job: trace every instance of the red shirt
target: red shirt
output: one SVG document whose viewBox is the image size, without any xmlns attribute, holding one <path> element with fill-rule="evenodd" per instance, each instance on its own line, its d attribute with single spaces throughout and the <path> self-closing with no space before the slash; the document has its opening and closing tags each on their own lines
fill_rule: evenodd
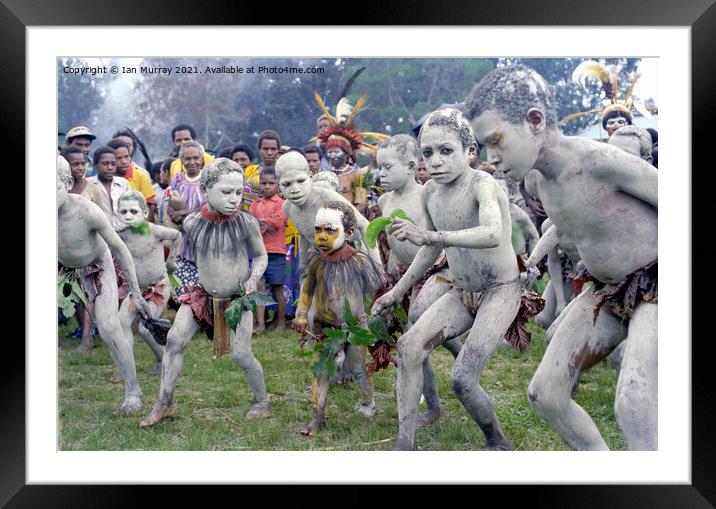
<svg viewBox="0 0 716 509">
<path fill-rule="evenodd" d="M 249 212 L 260 221 L 259 225 L 267 253 L 276 254 L 286 254 L 285 235 L 285 229 L 287 225 L 287 218 L 283 210 L 284 200 L 276 194 L 270 198 L 261 198 L 253 202 L 250 207 Z M 275 231 L 269 232 L 266 225 L 270 226 Z"/>
</svg>

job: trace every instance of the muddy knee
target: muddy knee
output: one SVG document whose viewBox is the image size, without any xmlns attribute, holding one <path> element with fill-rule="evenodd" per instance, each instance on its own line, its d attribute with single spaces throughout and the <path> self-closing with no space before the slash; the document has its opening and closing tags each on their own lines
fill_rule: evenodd
<svg viewBox="0 0 716 509">
<path fill-rule="evenodd" d="M 528 386 L 528 398 L 531 405 L 536 412 L 544 419 L 563 413 L 571 398 L 571 384 L 566 390 L 562 390 L 553 384 L 548 383 L 542 378 L 535 375 Z"/>
<path fill-rule="evenodd" d="M 417 340 L 414 334 L 409 331 L 399 339 L 397 345 L 397 350 L 399 358 L 399 363 L 407 368 L 414 370 L 421 369 L 422 364 L 428 353 L 422 347 L 421 342 Z"/>
<path fill-rule="evenodd" d="M 619 381 L 615 395 L 614 408 L 616 418 L 620 426 L 624 423 L 635 423 L 641 420 L 647 421 L 646 416 L 651 408 L 656 409 L 656 402 L 651 400 L 644 387 L 637 378 L 631 378 L 624 376 Z"/>
<path fill-rule="evenodd" d="M 467 376 L 467 374 L 457 373 L 454 372 L 451 377 L 451 384 L 452 390 L 456 397 L 461 401 L 469 397 L 469 396 L 479 384 L 479 379 L 474 376 Z"/>
<path fill-rule="evenodd" d="M 189 342 L 183 340 L 183 338 L 178 334 L 170 329 L 167 335 L 167 342 L 165 346 L 165 354 L 171 356 L 175 355 L 182 354 Z"/>
<path fill-rule="evenodd" d="M 242 368 L 247 368 L 251 366 L 254 362 L 254 357 L 250 349 L 246 348 L 237 348 L 232 350 L 231 355 L 232 361 Z"/>
</svg>

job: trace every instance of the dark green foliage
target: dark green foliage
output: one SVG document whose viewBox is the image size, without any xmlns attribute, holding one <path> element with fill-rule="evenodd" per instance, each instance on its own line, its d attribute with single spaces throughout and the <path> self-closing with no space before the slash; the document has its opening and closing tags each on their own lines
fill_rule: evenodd
<svg viewBox="0 0 716 509">
<path fill-rule="evenodd" d="M 62 311 L 65 317 L 70 318 L 75 314 L 75 304 L 82 304 L 85 309 L 89 309 L 88 303 L 84 292 L 77 277 L 73 272 L 58 275 L 57 284 L 57 296 L 58 306 Z"/>
<path fill-rule="evenodd" d="M 239 289 L 240 297 L 233 300 L 225 312 L 225 318 L 231 330 L 235 330 L 241 319 L 244 310 L 256 312 L 258 306 L 264 306 L 277 303 L 272 298 L 260 292 L 256 291 L 246 295 L 244 288 L 240 285 Z"/>
<path fill-rule="evenodd" d="M 381 231 L 383 231 L 386 227 L 392 223 L 393 219 L 398 218 L 409 221 L 414 224 L 414 222 L 403 210 L 398 208 L 391 213 L 389 217 L 378 217 L 370 221 L 370 222 L 366 230 L 366 244 L 371 248 L 375 248 L 377 244 L 377 239 Z"/>
</svg>

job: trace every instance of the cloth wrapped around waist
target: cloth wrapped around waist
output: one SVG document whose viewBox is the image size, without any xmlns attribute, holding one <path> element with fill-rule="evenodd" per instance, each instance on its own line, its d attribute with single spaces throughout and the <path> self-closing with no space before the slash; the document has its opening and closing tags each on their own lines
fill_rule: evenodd
<svg viewBox="0 0 716 509">
<path fill-rule="evenodd" d="M 194 318 L 202 330 L 206 331 L 207 337 L 213 341 L 214 349 L 214 359 L 230 351 L 230 330 L 224 313 L 234 299 L 240 297 L 239 293 L 228 298 L 215 298 L 208 294 L 201 285 L 193 285 L 184 288 L 184 293 L 178 299 L 179 303 L 190 305 Z"/>
<path fill-rule="evenodd" d="M 617 284 L 606 284 L 596 279 L 585 268 L 579 273 L 593 284 L 592 292 L 597 301 L 594 311 L 594 320 L 595 324 L 602 307 L 606 304 L 615 315 L 622 319 L 630 319 L 637 304 L 641 301 L 658 303 L 658 259 L 626 276 L 625 280 Z"/>
<path fill-rule="evenodd" d="M 69 268 L 59 263 L 59 275 L 67 275 L 72 278 L 76 278 L 79 282 L 80 287 L 85 294 L 89 306 L 92 307 L 97 296 L 101 294 L 102 288 L 101 276 L 104 269 L 101 262 L 98 261 L 82 267 L 76 268 Z"/>
</svg>

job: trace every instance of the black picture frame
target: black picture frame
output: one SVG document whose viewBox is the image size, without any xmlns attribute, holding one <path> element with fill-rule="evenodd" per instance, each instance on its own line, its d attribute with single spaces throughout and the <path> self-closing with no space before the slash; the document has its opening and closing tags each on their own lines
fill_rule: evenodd
<svg viewBox="0 0 716 509">
<path fill-rule="evenodd" d="M 716 92 L 715 54 L 716 12 L 715 0 L 676 2 L 672 0 L 604 0 L 584 4 L 563 0 L 538 3 L 531 0 L 503 0 L 499 2 L 465 4 L 452 0 L 436 3 L 419 0 L 406 6 L 392 0 L 382 0 L 379 5 L 359 4 L 349 11 L 329 8 L 310 9 L 307 3 L 283 4 L 267 19 L 263 3 L 243 5 L 227 1 L 204 1 L 200 7 L 185 0 L 150 2 L 128 0 L 110 5 L 88 0 L 56 0 L 52 3 L 33 0 L 3 0 L 0 6 L 0 49 L 4 71 L 0 84 L 0 101 L 6 128 L 5 142 L 24 158 L 25 124 L 25 94 L 26 50 L 25 28 L 29 26 L 153 25 L 238 25 L 267 20 L 276 25 L 299 20 L 311 25 L 349 19 L 351 23 L 377 25 L 527 25 L 558 26 L 583 25 L 636 26 L 680 26 L 691 27 L 692 111 L 692 139 L 693 167 L 699 167 L 697 186 L 692 185 L 692 239 L 699 233 L 715 231 L 707 213 L 714 175 L 707 161 Z M 714 351 L 710 335 L 697 333 L 708 330 L 705 321 L 711 311 L 707 293 L 713 285 L 709 265 L 716 257 L 716 249 L 704 240 L 692 245 L 692 269 L 699 269 L 700 283 L 692 285 L 692 324 L 684 324 L 685 337 L 661 339 L 689 344 L 689 333 L 697 340 L 692 341 L 692 485 L 531 486 L 507 491 L 494 486 L 489 489 L 504 502 L 526 496 L 530 505 L 557 507 L 568 504 L 583 508 L 626 507 L 713 507 L 716 502 L 716 433 L 712 424 L 716 402 L 711 365 Z M 3 347 L 5 358 L 0 375 L 0 410 L 0 503 L 9 507 L 83 506 L 124 507 L 146 500 L 146 488 L 123 486 L 25 485 L 25 350 L 18 338 L 7 333 Z M 2 242 L 0 260 L 9 267 L 24 266 L 24 226 L 17 221 L 10 233 L 15 242 Z M 174 504 L 186 495 L 186 489 L 162 489 L 163 505 Z M 3 310 L 18 309 L 18 292 L 2 292 Z M 24 192 L 14 194 L 18 210 L 24 210 Z M 47 348 L 55 348 L 54 339 L 47 339 Z"/>
</svg>

